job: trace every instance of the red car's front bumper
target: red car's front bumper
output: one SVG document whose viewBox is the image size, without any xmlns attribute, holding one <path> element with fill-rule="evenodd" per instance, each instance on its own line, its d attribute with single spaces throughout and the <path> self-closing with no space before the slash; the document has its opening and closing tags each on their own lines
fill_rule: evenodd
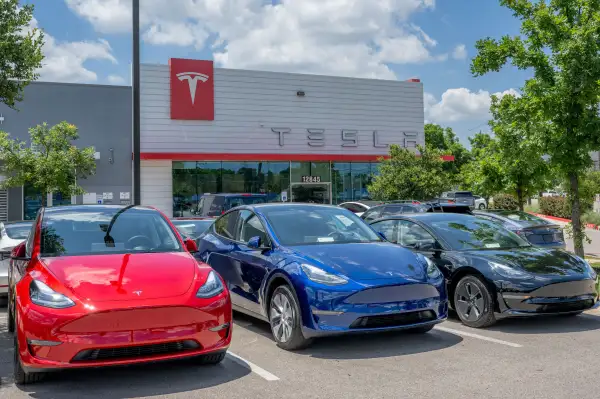
<svg viewBox="0 0 600 399">
<path fill-rule="evenodd" d="M 44 308 L 29 303 L 18 310 L 18 326 L 19 350 L 22 365 L 26 372 L 47 371 L 54 369 L 94 367 L 129 364 L 189 357 L 228 350 L 231 340 L 232 319 L 231 304 L 228 294 L 223 293 L 219 297 L 206 300 L 191 297 L 188 301 L 149 300 L 142 306 L 127 308 L 125 303 L 100 302 L 98 307 L 87 305 L 60 310 Z"/>
</svg>

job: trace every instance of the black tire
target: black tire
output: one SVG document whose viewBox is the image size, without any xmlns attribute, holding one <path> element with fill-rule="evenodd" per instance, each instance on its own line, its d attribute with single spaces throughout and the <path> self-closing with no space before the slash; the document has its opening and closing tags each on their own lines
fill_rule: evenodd
<svg viewBox="0 0 600 399">
<path fill-rule="evenodd" d="M 35 383 L 40 381 L 44 379 L 46 373 L 27 373 L 22 367 L 20 360 L 19 352 L 18 335 L 18 331 L 14 335 L 14 354 L 13 358 L 14 374 L 14 380 L 17 385 L 26 385 Z"/>
<path fill-rule="evenodd" d="M 487 286 L 479 277 L 472 275 L 467 275 L 459 281 L 454 290 L 454 308 L 461 322 L 467 326 L 474 328 L 481 328 L 488 327 L 496 323 L 494 311 L 494 300 Z M 470 298 L 465 297 L 468 292 L 474 293 Z"/>
<path fill-rule="evenodd" d="M 10 333 L 14 333 L 15 329 L 15 322 L 13 312 L 13 306 L 10 299 L 10 291 L 9 294 L 9 298 L 7 308 L 7 324 L 8 332 Z"/>
<path fill-rule="evenodd" d="M 424 326 L 412 328 L 406 331 L 409 333 L 414 334 L 422 334 L 426 333 L 430 331 L 434 328 L 434 325 L 427 325 L 429 326 Z"/>
<path fill-rule="evenodd" d="M 479 205 L 479 210 L 484 210 L 486 209 L 486 205 L 482 203 Z"/>
<path fill-rule="evenodd" d="M 198 358 L 199 363 L 202 365 L 215 365 L 220 363 L 225 359 L 226 353 L 227 352 L 221 352 L 217 353 L 213 353 L 205 355 L 202 356 Z"/>
<path fill-rule="evenodd" d="M 277 346 L 283 349 L 291 351 L 298 350 L 305 348 L 312 343 L 312 339 L 306 339 L 302 333 L 302 320 L 301 313 L 296 296 L 288 285 L 282 285 L 277 287 L 271 296 L 269 307 L 269 318 L 272 334 L 276 342 Z M 272 311 L 273 307 L 276 307 L 276 298 L 281 295 L 286 298 L 291 308 L 291 316 L 287 322 L 288 326 L 289 337 L 286 340 L 283 334 L 277 334 L 276 329 L 277 318 L 272 315 Z"/>
</svg>

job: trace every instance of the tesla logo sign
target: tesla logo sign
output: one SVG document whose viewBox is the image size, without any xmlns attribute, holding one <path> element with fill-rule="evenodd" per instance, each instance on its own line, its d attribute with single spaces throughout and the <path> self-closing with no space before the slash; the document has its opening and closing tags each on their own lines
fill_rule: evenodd
<svg viewBox="0 0 600 399">
<path fill-rule="evenodd" d="M 138 296 L 141 296 L 142 292 L 143 291 L 134 291 L 132 292 Z"/>
<path fill-rule="evenodd" d="M 171 119 L 186 120 L 214 120 L 214 90 L 213 65 L 212 61 L 177 59 L 170 59 Z"/>
</svg>

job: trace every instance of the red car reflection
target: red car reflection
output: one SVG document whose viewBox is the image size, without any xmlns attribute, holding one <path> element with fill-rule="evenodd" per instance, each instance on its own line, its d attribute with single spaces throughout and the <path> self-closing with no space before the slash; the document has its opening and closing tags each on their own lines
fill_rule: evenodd
<svg viewBox="0 0 600 399">
<path fill-rule="evenodd" d="M 232 309 L 229 294 L 220 276 L 207 265 L 197 262 L 191 254 L 197 248 L 193 241 L 183 241 L 173 226 L 163 214 L 153 208 L 108 206 L 49 207 L 40 212 L 28 240 L 13 250 L 9 276 L 9 330 L 14 333 L 15 354 L 14 363 L 16 383 L 24 384 L 39 381 L 46 371 L 53 369 L 107 366 L 190 357 L 197 357 L 201 364 L 214 364 L 222 361 L 231 340 Z"/>
</svg>

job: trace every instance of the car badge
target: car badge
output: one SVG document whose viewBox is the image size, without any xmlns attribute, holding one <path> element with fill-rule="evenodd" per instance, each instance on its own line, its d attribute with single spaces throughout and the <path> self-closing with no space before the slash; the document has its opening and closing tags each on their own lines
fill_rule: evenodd
<svg viewBox="0 0 600 399">
<path fill-rule="evenodd" d="M 133 293 L 137 295 L 137 296 L 141 296 L 142 291 L 133 291 Z"/>
</svg>

